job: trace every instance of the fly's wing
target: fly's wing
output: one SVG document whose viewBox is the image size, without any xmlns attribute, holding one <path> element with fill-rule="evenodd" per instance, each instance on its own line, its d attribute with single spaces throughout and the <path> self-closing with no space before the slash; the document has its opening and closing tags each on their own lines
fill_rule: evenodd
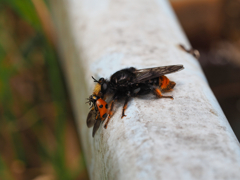
<svg viewBox="0 0 240 180">
<path fill-rule="evenodd" d="M 102 119 L 97 119 L 94 125 L 92 133 L 92 136 L 93 138 L 96 132 L 99 128 L 102 121 L 100 120 Z"/>
<path fill-rule="evenodd" d="M 134 72 L 136 76 L 134 80 L 133 79 L 133 83 L 139 83 L 144 82 L 151 79 L 162 76 L 163 75 L 173 73 L 181 70 L 184 69 L 183 65 L 171 65 L 169 66 L 163 66 L 151 68 L 143 69 L 136 69 Z"/>
<path fill-rule="evenodd" d="M 88 114 L 87 119 L 87 124 L 88 128 L 92 127 L 95 123 L 96 121 L 96 117 L 97 113 L 93 107 Z"/>
</svg>

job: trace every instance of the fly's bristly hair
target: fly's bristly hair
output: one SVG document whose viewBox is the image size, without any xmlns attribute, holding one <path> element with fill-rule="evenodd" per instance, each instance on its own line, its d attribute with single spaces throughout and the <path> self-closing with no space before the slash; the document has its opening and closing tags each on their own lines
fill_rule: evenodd
<svg viewBox="0 0 240 180">
<path fill-rule="evenodd" d="M 90 107 L 89 109 L 91 109 L 93 106 L 94 105 L 92 100 L 90 98 L 86 98 L 87 100 L 85 103 L 87 104 L 88 103 Z"/>
</svg>

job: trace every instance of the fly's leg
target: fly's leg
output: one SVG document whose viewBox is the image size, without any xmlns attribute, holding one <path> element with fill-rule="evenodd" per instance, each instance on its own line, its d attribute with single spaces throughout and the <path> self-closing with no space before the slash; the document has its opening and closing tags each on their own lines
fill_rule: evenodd
<svg viewBox="0 0 240 180">
<path fill-rule="evenodd" d="M 124 105 L 122 110 L 122 114 L 121 118 L 125 117 L 126 115 L 125 114 L 125 110 L 126 110 L 129 99 L 128 95 L 125 100 Z"/>
<path fill-rule="evenodd" d="M 104 123 L 104 128 L 107 129 L 108 124 L 113 114 L 113 110 L 115 99 L 113 99 L 110 103 L 110 108 L 108 113 L 108 117 L 105 124 Z"/>
<path fill-rule="evenodd" d="M 160 90 L 161 89 L 156 88 L 154 89 L 153 90 L 154 94 L 159 98 L 169 98 L 173 99 L 173 97 L 171 96 L 163 96 Z"/>
</svg>

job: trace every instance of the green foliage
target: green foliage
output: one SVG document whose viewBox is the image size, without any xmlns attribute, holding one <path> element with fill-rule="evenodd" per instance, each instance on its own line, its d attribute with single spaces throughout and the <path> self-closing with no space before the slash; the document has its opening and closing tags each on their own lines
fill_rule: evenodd
<svg viewBox="0 0 240 180">
<path fill-rule="evenodd" d="M 32 1 L 28 0 L 1 0 L 0 25 L 0 119 L 0 143 L 3 143 L 0 149 L 0 179 L 10 179 L 15 176 L 10 167 L 13 162 L 18 161 L 23 162 L 26 173 L 28 167 L 37 167 L 42 168 L 46 164 L 51 166 L 53 170 L 52 175 L 57 179 L 61 180 L 76 179 L 85 167 L 80 152 L 76 158 L 79 159 L 78 167 L 73 168 L 68 167 L 66 160 L 66 135 L 68 123 L 67 122 L 71 117 L 67 105 L 67 98 L 64 83 L 55 48 L 45 34 Z M 27 179 L 41 174 L 30 175 L 19 178 Z M 20 32 L 15 28 L 21 26 L 25 32 Z M 17 165 L 17 169 L 20 169 Z"/>
<path fill-rule="evenodd" d="M 41 25 L 38 17 L 32 2 L 31 0 L 2 0 L 4 4 L 6 4 L 14 10 L 19 16 L 19 17 L 23 19 L 31 25 L 35 30 L 40 31 L 41 31 Z"/>
</svg>

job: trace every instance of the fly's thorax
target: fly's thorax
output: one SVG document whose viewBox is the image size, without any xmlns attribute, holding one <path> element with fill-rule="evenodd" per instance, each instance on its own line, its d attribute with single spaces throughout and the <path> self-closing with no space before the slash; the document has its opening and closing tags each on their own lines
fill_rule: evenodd
<svg viewBox="0 0 240 180">
<path fill-rule="evenodd" d="M 128 69 L 125 69 L 118 71 L 111 76 L 110 80 L 111 84 L 120 86 L 121 85 L 128 84 L 126 83 L 131 83 L 133 78 L 135 77 L 135 74 L 133 73 L 131 68 L 126 68 Z"/>
</svg>

